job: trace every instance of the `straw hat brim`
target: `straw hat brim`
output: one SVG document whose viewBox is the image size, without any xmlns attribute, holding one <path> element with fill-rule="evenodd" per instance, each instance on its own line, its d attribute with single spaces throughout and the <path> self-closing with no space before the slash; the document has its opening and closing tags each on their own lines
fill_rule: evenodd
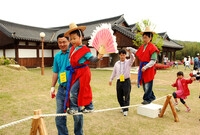
<svg viewBox="0 0 200 135">
<path fill-rule="evenodd" d="M 86 26 L 78 26 L 78 27 L 70 29 L 66 32 L 65 32 L 64 36 L 67 37 L 69 37 L 69 35 L 71 32 L 79 29 L 79 30 L 84 31 L 86 28 Z"/>
<path fill-rule="evenodd" d="M 146 32 L 149 32 L 153 34 L 155 34 L 155 32 L 153 32 L 150 28 L 150 26 L 146 26 L 145 30 L 139 33 L 142 34 Z"/>
<path fill-rule="evenodd" d="M 155 32 L 151 31 L 145 31 L 141 32 L 138 33 L 142 34 L 146 32 L 149 32 L 153 34 L 155 34 Z"/>
</svg>

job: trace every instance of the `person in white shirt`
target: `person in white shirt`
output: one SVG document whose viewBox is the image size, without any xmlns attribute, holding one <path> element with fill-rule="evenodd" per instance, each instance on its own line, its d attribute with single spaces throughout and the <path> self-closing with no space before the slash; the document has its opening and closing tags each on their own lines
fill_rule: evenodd
<svg viewBox="0 0 200 135">
<path fill-rule="evenodd" d="M 126 59 L 126 50 L 123 49 L 119 51 L 119 60 L 115 63 L 114 68 L 112 74 L 110 78 L 109 85 L 112 85 L 112 81 L 116 76 L 117 81 L 116 88 L 118 102 L 120 106 L 121 107 L 128 106 L 129 106 L 130 102 L 131 83 L 130 78 L 130 72 L 132 65 L 135 60 L 135 58 L 134 54 L 130 52 L 130 49 L 127 48 L 128 53 L 129 51 L 130 58 L 131 59 Z M 125 117 L 126 116 L 128 115 L 128 107 L 127 108 L 123 108 L 122 111 Z"/>
<path fill-rule="evenodd" d="M 185 63 L 187 59 L 186 55 L 183 60 L 184 64 L 185 67 Z"/>
<path fill-rule="evenodd" d="M 190 67 L 190 60 L 187 56 L 187 58 L 185 62 L 185 71 L 187 67 L 188 68 L 191 70 Z"/>
<path fill-rule="evenodd" d="M 168 61 L 168 57 L 166 56 L 164 56 L 164 61 L 163 59 L 164 65 L 166 65 Z"/>
</svg>

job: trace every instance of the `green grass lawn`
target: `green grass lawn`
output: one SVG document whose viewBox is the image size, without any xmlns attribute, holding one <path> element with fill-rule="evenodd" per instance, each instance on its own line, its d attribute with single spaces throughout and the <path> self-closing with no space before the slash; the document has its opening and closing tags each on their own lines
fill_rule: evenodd
<svg viewBox="0 0 200 135">
<path fill-rule="evenodd" d="M 124 117 L 120 111 L 120 109 L 115 109 L 108 111 L 96 112 L 84 115 L 84 131 L 85 135 L 170 135 L 180 134 L 183 135 L 198 135 L 200 131 L 200 115 L 199 98 L 200 86 L 199 82 L 195 81 L 189 87 L 191 91 L 191 95 L 186 100 L 187 104 L 191 107 L 191 112 L 187 113 L 184 106 L 179 101 L 179 108 L 181 111 L 177 113 L 180 121 L 178 122 L 174 122 L 174 118 L 169 106 L 168 106 L 164 115 L 162 118 L 150 118 L 137 114 L 137 106 L 142 102 L 143 90 L 135 85 L 132 85 L 131 98 L 131 106 L 129 110 L 128 116 Z M 41 77 L 41 72 L 39 68 L 38 69 L 18 70 L 10 68 L 4 66 L 0 66 L 0 79 L 1 77 L 0 86 L 0 126 L 6 124 L 26 118 L 33 115 L 34 110 L 41 109 L 43 114 L 55 114 L 56 107 L 55 104 L 55 99 L 51 99 L 49 93 L 51 85 L 51 81 L 52 73 L 51 68 L 45 68 L 45 75 Z M 115 86 L 116 81 L 114 80 L 112 86 L 107 85 L 112 71 L 110 70 L 91 69 L 92 75 L 91 86 L 93 90 L 93 101 L 95 110 L 99 110 L 110 109 L 119 107 L 116 96 Z M 190 69 L 184 70 L 184 66 L 179 66 L 179 69 L 174 69 L 158 70 L 154 80 L 154 87 L 153 85 L 154 92 L 158 100 L 157 100 L 152 103 L 163 105 L 166 99 L 165 96 L 172 93 L 176 89 L 170 86 L 175 80 L 177 71 L 181 70 L 184 71 L 185 77 L 189 77 Z M 0 135 L 26 135 L 30 134 L 32 119 L 1 129 L 0 130 Z M 44 117 L 45 124 L 49 135 L 57 135 L 57 130 L 55 124 L 54 117 Z M 73 135 L 73 120 L 71 115 L 69 115 L 67 123 L 70 135 Z"/>
</svg>

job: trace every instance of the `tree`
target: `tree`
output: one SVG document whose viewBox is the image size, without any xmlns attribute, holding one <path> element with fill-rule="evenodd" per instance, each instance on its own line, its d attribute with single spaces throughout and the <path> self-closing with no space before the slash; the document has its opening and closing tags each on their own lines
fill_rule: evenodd
<svg viewBox="0 0 200 135">
<path fill-rule="evenodd" d="M 142 30 L 143 32 L 148 25 L 152 30 L 152 32 L 155 28 L 155 25 L 153 24 L 148 20 L 144 20 L 141 22 L 136 23 L 136 28 L 137 28 L 135 32 L 136 33 L 135 38 L 133 41 L 134 45 L 139 47 L 140 46 L 143 44 L 142 35 L 140 33 Z M 159 35 L 156 33 L 153 35 L 152 43 L 154 43 L 160 51 L 162 50 L 163 40 L 163 38 Z"/>
<path fill-rule="evenodd" d="M 181 60 L 183 60 L 184 56 L 186 56 L 195 57 L 197 53 L 200 53 L 200 42 L 185 41 L 176 40 L 176 42 L 184 46 L 185 47 L 181 50 L 176 52 L 176 59 Z"/>
</svg>

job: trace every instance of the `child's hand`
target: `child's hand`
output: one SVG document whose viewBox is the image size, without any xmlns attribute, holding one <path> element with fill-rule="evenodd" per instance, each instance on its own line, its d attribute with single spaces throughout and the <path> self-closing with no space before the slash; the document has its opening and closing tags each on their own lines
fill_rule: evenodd
<svg viewBox="0 0 200 135">
<path fill-rule="evenodd" d="M 127 46 L 126 50 L 128 53 L 131 53 L 130 49 L 127 49 L 128 48 Z"/>
<path fill-rule="evenodd" d="M 103 54 L 98 53 L 100 54 L 98 54 L 98 59 L 102 59 L 103 58 Z"/>
<path fill-rule="evenodd" d="M 195 77 L 191 77 L 192 82 L 193 81 L 197 79 Z"/>
<path fill-rule="evenodd" d="M 189 76 L 192 77 L 194 76 L 193 73 L 190 73 Z"/>
<path fill-rule="evenodd" d="M 137 51 L 137 49 L 131 47 L 127 47 L 126 50 L 131 50 L 129 51 L 135 54 Z"/>
<path fill-rule="evenodd" d="M 51 87 L 50 91 L 50 95 L 52 99 L 56 96 L 55 91 L 55 87 Z"/>
</svg>

